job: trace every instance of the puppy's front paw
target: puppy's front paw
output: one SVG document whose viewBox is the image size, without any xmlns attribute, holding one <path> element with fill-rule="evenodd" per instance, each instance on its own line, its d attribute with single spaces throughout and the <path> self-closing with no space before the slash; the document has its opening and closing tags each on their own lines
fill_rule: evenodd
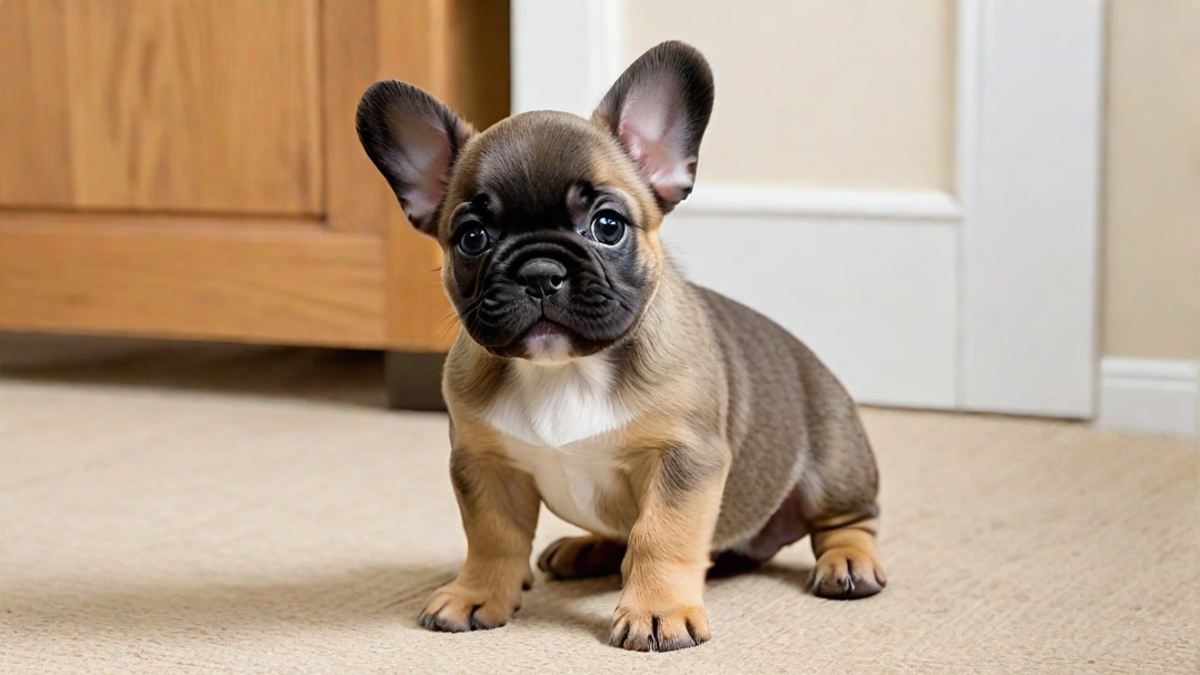
<svg viewBox="0 0 1200 675">
<path fill-rule="evenodd" d="M 812 574 L 810 584 L 813 593 L 820 597 L 832 599 L 859 599 L 879 593 L 887 584 L 886 574 L 873 553 L 855 547 L 845 546 L 825 551 L 818 560 Z"/>
<path fill-rule="evenodd" d="M 621 604 L 615 611 L 609 645 L 635 651 L 671 651 L 699 645 L 709 640 L 711 635 L 705 610 L 702 605 L 655 608 Z"/>
<path fill-rule="evenodd" d="M 418 618 L 419 623 L 428 630 L 448 632 L 461 632 L 495 628 L 505 625 L 520 607 L 520 591 L 505 593 L 490 593 L 471 589 L 454 582 L 440 589 L 433 594 Z"/>
</svg>

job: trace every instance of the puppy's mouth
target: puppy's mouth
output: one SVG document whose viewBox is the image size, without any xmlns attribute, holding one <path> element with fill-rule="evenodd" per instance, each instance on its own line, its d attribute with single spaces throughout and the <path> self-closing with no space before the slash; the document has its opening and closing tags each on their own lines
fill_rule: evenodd
<svg viewBox="0 0 1200 675">
<path fill-rule="evenodd" d="M 533 305 L 519 300 L 521 309 L 512 312 L 509 330 L 492 331 L 482 322 L 469 323 L 465 326 L 478 344 L 496 356 L 522 359 L 534 362 L 553 363 L 565 362 L 573 358 L 591 355 L 604 349 L 625 334 L 628 318 L 616 317 L 620 323 L 616 325 L 607 321 L 596 326 L 579 325 L 581 320 L 577 313 L 565 312 L 558 307 L 546 304 Z M 611 336 L 604 334 L 603 328 L 615 328 Z M 600 327 L 600 332 L 588 329 Z M 523 312 L 526 316 L 518 317 Z"/>
</svg>

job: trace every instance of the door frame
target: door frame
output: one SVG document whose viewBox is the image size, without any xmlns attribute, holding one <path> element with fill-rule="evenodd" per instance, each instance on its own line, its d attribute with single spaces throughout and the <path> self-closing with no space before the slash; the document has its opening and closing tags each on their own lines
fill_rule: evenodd
<svg viewBox="0 0 1200 675">
<path fill-rule="evenodd" d="M 699 178 L 695 192 L 668 221 L 663 238 L 683 250 L 683 264 L 691 277 L 757 307 L 806 340 L 830 364 L 860 401 L 876 404 L 1086 418 L 1094 416 L 1096 405 L 1100 223 L 1099 205 L 1106 3 L 1102 0 L 957 0 L 954 152 L 955 172 L 951 191 L 831 189 L 718 184 Z M 514 0 L 512 6 L 512 99 L 514 112 L 548 108 L 588 114 L 623 67 L 623 0 Z M 768 232 L 777 250 L 805 252 L 796 257 L 748 248 L 745 265 L 730 265 L 729 250 L 747 237 L 728 237 L 734 226 Z"/>
</svg>

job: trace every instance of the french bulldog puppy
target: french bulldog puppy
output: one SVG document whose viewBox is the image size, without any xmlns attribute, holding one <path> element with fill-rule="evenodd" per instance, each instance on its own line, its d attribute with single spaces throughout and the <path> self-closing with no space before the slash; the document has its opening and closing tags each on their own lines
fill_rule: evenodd
<svg viewBox="0 0 1200 675">
<path fill-rule="evenodd" d="M 621 573 L 624 587 L 612 623 L 610 644 L 632 650 L 664 651 L 699 645 L 711 637 L 703 596 L 709 568 L 750 569 L 807 535 L 817 560 L 810 582 L 814 594 L 830 598 L 862 598 L 879 592 L 887 582 L 876 551 L 877 467 L 853 401 L 837 380 L 804 345 L 776 324 L 735 301 L 687 282 L 664 251 L 659 232 L 665 216 L 690 193 L 695 181 L 699 146 L 709 120 L 715 92 L 710 68 L 698 50 L 679 42 L 664 42 L 645 53 L 622 74 L 589 119 L 561 112 L 530 112 L 512 116 L 479 133 L 433 96 L 409 84 L 382 80 L 364 93 L 356 124 L 365 151 L 394 190 L 411 225 L 439 241 L 445 255 L 440 279 L 462 325 L 444 366 L 443 392 L 450 416 L 450 471 L 468 541 L 466 560 L 457 579 L 433 593 L 418 621 L 430 630 L 463 631 L 501 627 L 512 617 L 533 577 L 529 561 L 540 505 L 591 534 L 558 540 L 541 553 L 537 566 L 550 576 L 565 579 Z"/>
</svg>

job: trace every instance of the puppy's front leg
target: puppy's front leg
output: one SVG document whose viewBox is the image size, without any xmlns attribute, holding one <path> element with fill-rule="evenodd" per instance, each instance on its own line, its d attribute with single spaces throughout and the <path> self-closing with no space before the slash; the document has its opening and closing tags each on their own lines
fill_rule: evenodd
<svg viewBox="0 0 1200 675">
<path fill-rule="evenodd" d="M 629 536 L 627 553 L 622 566 L 624 589 L 613 619 L 609 644 L 637 651 L 667 651 L 698 645 L 711 638 L 703 597 L 706 572 L 711 563 L 711 544 L 728 467 L 728 453 L 717 447 L 702 449 L 679 447 L 663 451 L 652 458 L 640 483 L 639 514 Z"/>
<path fill-rule="evenodd" d="M 468 551 L 463 568 L 456 580 L 436 591 L 427 603 L 419 618 L 420 624 L 432 630 L 458 632 L 499 627 L 505 624 L 519 607 L 522 590 L 533 580 L 529 561 L 540 501 L 532 477 L 511 468 L 498 458 L 481 455 L 457 444 L 451 455 L 451 473 L 468 542 Z"/>
</svg>

